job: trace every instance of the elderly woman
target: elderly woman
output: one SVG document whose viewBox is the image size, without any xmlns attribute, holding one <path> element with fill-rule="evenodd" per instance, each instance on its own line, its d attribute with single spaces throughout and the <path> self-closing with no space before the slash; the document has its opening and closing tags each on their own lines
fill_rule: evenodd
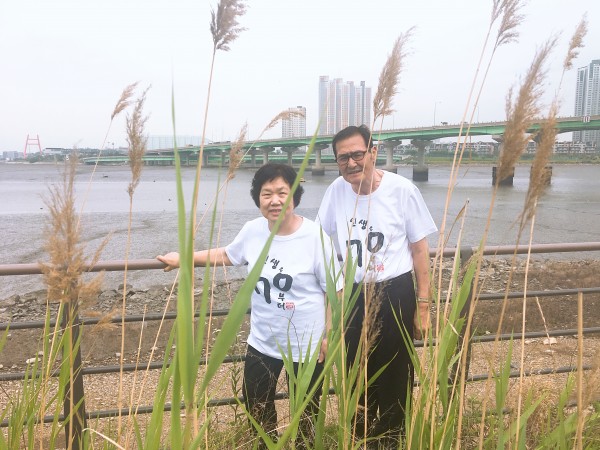
<svg viewBox="0 0 600 450">
<path fill-rule="evenodd" d="M 276 435 L 277 417 L 274 401 L 277 381 L 283 366 L 282 354 L 290 347 L 295 370 L 309 352 L 319 351 L 318 361 L 311 383 L 311 387 L 321 374 L 326 353 L 326 312 L 325 299 L 327 272 L 338 263 L 330 260 L 332 252 L 327 239 L 323 245 L 320 227 L 312 221 L 295 213 L 304 189 L 299 185 L 288 208 L 283 209 L 296 177 L 295 169 L 287 165 L 270 163 L 261 167 L 253 177 L 250 194 L 263 216 L 246 223 L 231 244 L 224 247 L 194 252 L 194 264 L 199 266 L 212 265 L 248 265 L 248 273 L 255 264 L 262 264 L 262 272 L 251 298 L 251 323 L 244 372 L 243 391 L 247 410 L 268 434 Z M 319 386 L 301 423 L 300 430 L 305 439 L 310 439 L 312 428 L 310 418 L 317 411 L 321 390 Z M 266 260 L 257 261 L 275 223 L 281 214 L 283 219 L 270 247 Z M 166 271 L 179 267 L 179 255 L 175 252 L 156 258 L 167 265 Z M 341 289 L 343 281 L 339 280 L 336 291 Z"/>
</svg>

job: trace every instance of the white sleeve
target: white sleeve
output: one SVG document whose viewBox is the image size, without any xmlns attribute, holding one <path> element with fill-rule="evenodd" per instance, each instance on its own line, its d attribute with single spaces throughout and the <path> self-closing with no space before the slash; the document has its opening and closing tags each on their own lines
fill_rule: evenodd
<svg viewBox="0 0 600 450">
<path fill-rule="evenodd" d="M 413 243 L 417 242 L 438 230 L 433 219 L 418 188 L 414 187 L 408 199 L 408 208 L 406 231 L 409 242 Z"/>
<path fill-rule="evenodd" d="M 332 184 L 327 189 L 325 193 L 321 202 L 320 206 L 315 222 L 320 225 L 328 236 L 334 235 L 336 231 L 335 220 L 335 208 L 332 202 Z"/>
<path fill-rule="evenodd" d="M 245 244 L 248 238 L 249 222 L 247 222 L 240 231 L 231 243 L 225 247 L 225 251 L 229 259 L 234 266 L 239 266 L 247 264 L 248 262 L 246 254 L 246 248 Z"/>
</svg>

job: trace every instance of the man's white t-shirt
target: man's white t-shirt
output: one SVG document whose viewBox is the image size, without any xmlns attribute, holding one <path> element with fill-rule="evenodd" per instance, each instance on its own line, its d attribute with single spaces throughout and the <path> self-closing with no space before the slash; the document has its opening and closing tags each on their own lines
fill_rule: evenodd
<svg viewBox="0 0 600 450">
<path fill-rule="evenodd" d="M 339 177 L 329 186 L 323 198 L 317 218 L 323 229 L 333 240 L 342 258 L 346 261 L 346 250 L 349 245 L 353 262 L 357 264 L 354 281 L 378 282 L 390 279 L 412 270 L 413 262 L 409 244 L 416 242 L 437 231 L 436 226 L 417 187 L 403 176 L 384 171 L 379 187 L 371 195 L 359 195 L 354 192 L 350 183 Z"/>
<path fill-rule="evenodd" d="M 251 328 L 247 343 L 265 355 L 280 359 L 282 351 L 288 354 L 288 337 L 291 346 L 293 360 L 297 362 L 307 354 L 310 345 L 311 355 L 318 349 L 319 341 L 325 332 L 325 301 L 324 294 L 326 290 L 327 274 L 331 267 L 327 261 L 333 260 L 338 265 L 327 236 L 323 234 L 324 247 L 321 238 L 321 227 L 314 222 L 305 218 L 297 231 L 290 235 L 274 237 L 266 259 L 262 262 L 257 260 L 270 234 L 267 218 L 261 217 L 246 223 L 231 244 L 224 248 L 232 264 L 237 266 L 247 264 L 249 273 L 256 264 L 263 264 L 261 275 L 253 292 L 251 300 Z M 338 285 L 340 290 L 343 284 L 340 279 Z"/>
</svg>

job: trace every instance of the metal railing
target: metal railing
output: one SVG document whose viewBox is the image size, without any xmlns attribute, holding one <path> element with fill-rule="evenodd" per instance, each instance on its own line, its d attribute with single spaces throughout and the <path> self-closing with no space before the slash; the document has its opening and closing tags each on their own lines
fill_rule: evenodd
<svg viewBox="0 0 600 450">
<path fill-rule="evenodd" d="M 81 404 L 79 423 L 74 429 L 74 436 L 66 437 L 75 443 L 82 432 L 83 426 L 88 419 L 115 417 L 131 413 L 129 408 L 85 412 L 85 399 L 82 380 L 83 375 L 92 375 L 125 372 L 132 372 L 138 370 L 160 370 L 163 366 L 164 361 L 157 361 L 134 364 L 112 365 L 83 367 L 80 361 L 74 369 L 80 378 L 80 386 L 73 386 L 73 404 Z M 564 253 L 600 251 L 600 242 L 587 242 L 583 243 L 526 245 L 516 246 L 487 246 L 480 252 L 485 256 L 523 254 Z M 490 301 L 508 298 L 547 297 L 600 293 L 600 286 L 591 288 L 561 289 L 543 291 L 511 292 L 504 294 L 489 294 L 481 293 L 477 295 L 478 300 Z M 164 264 L 156 260 L 115 260 L 99 262 L 84 269 L 89 272 L 129 270 L 155 270 L 164 268 Z M 469 343 L 480 343 L 498 340 L 545 337 L 572 336 L 580 331 L 575 329 L 532 331 L 515 335 L 511 334 L 472 336 Z M 38 274 L 43 274 L 42 264 L 5 264 L 0 266 L 0 276 L 12 276 Z M 116 323 L 124 322 L 129 323 L 168 320 L 176 320 L 176 313 L 155 313 L 155 314 L 116 316 L 109 321 Z M 10 323 L 0 323 L 0 331 L 7 330 L 42 329 L 45 325 L 45 321 L 22 321 Z M 568 366 L 525 371 L 525 376 L 564 373 L 575 371 L 576 367 Z M 39 375 L 25 372 L 0 373 L 0 382 L 23 380 L 29 377 Z M 207 404 L 211 407 L 236 404 L 240 398 L 225 398 L 213 399 Z M 479 250 L 475 247 L 460 247 L 461 263 L 465 264 L 472 254 Z M 98 324 L 100 318 L 74 318 L 76 327 Z M 469 375 L 467 366 L 467 381 L 478 381 L 488 379 L 488 374 Z M 584 335 L 600 334 L 600 326 L 581 329 Z M 134 408 L 137 414 L 152 413 L 153 407 L 149 405 Z M 224 361 L 225 363 L 238 362 L 246 358 L 242 355 L 230 355 Z M 444 257 L 453 257 L 456 253 L 456 248 L 447 248 L 442 251 Z M 227 315 L 228 310 L 219 310 L 212 313 L 215 317 Z M 175 408 L 170 404 L 165 404 L 165 411 L 181 408 L 182 404 Z M 54 416 L 47 416 L 42 421 L 49 422 L 55 420 Z M 66 408 L 59 421 L 70 415 Z M 462 313 L 466 313 L 471 306 L 469 300 Z M 277 398 L 282 399 L 288 396 L 284 393 L 278 393 Z M 415 341 L 415 347 L 423 346 L 423 341 Z M 7 427 L 7 420 L 0 423 L 0 427 Z M 50 321 L 50 326 L 56 326 L 58 321 Z M 519 372 L 515 371 L 510 377 L 520 376 Z M 592 366 L 584 365 L 583 370 L 589 370 Z M 58 376 L 58 370 L 50 375 Z M 434 250 L 429 256 L 435 256 Z M 66 323 L 64 316 L 61 322 Z"/>
</svg>

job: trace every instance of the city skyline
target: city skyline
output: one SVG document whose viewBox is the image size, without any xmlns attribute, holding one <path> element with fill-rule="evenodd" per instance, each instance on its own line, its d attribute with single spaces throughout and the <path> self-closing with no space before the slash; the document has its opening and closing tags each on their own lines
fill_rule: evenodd
<svg viewBox="0 0 600 450">
<path fill-rule="evenodd" d="M 330 80 L 328 75 L 323 75 L 319 77 L 319 109 L 318 113 L 319 121 L 319 135 L 327 135 L 334 134 L 346 127 L 352 125 L 358 126 L 364 124 L 371 126 L 371 111 L 372 107 L 371 98 L 371 88 L 366 86 L 366 82 L 362 81 L 357 85 L 352 81 L 345 81 L 341 78 L 334 78 Z"/>
<path fill-rule="evenodd" d="M 578 68 L 577 72 L 575 102 L 575 107 L 574 116 L 588 116 L 600 114 L 600 59 L 594 59 L 586 66 Z M 596 146 L 600 148 L 600 130 L 591 130 L 587 131 L 579 131 L 573 133 L 573 142 L 595 142 Z"/>
</svg>

